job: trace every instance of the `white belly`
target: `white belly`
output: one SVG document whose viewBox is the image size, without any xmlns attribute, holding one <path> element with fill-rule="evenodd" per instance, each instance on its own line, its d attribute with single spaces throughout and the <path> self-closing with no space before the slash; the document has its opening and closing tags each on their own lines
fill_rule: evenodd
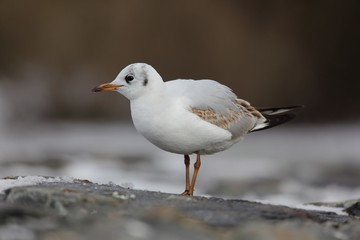
<svg viewBox="0 0 360 240">
<path fill-rule="evenodd" d="M 152 108 L 153 104 L 151 104 L 147 101 L 131 101 L 131 112 L 134 125 L 137 130 L 146 138 L 155 145 L 166 151 L 182 154 L 191 154 L 198 151 L 203 154 L 209 154 L 221 151 L 226 149 L 233 145 L 230 132 L 207 122 L 206 122 L 187 110 L 178 103 L 164 102 L 160 103 L 156 103 L 157 108 Z"/>
</svg>

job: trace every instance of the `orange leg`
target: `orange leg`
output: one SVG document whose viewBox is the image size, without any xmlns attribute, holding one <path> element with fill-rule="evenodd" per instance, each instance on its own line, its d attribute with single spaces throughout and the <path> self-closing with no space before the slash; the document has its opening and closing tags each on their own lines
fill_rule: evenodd
<svg viewBox="0 0 360 240">
<path fill-rule="evenodd" d="M 180 195 L 189 195 L 190 187 L 190 172 L 189 168 L 190 164 L 190 159 L 189 155 L 184 155 L 184 162 L 185 166 L 186 176 L 185 182 L 186 186 L 185 191 Z"/>
<path fill-rule="evenodd" d="M 200 154 L 201 153 L 197 152 L 197 157 L 196 161 L 194 165 L 194 171 L 191 183 L 189 193 L 188 191 L 188 195 L 192 196 L 193 194 L 196 181 L 199 170 L 201 165 Z"/>
</svg>

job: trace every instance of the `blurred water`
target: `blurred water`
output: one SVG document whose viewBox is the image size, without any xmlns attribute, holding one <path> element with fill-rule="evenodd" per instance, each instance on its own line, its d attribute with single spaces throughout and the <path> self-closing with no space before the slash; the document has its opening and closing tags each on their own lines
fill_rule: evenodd
<svg viewBox="0 0 360 240">
<path fill-rule="evenodd" d="M 252 134 L 227 151 L 203 157 L 202 165 L 196 188 L 196 194 L 251 199 L 260 199 L 285 204 L 295 204 L 318 201 L 337 201 L 360 197 L 360 144 L 360 125 L 330 125 L 292 128 L 280 127 Z M 65 176 L 86 179 L 101 183 L 111 182 L 129 187 L 175 193 L 184 191 L 184 171 L 183 156 L 165 152 L 154 146 L 136 132 L 132 125 L 125 123 L 56 123 L 58 124 L 24 125 L 2 130 L 0 138 L 0 177 L 24 175 Z"/>
</svg>

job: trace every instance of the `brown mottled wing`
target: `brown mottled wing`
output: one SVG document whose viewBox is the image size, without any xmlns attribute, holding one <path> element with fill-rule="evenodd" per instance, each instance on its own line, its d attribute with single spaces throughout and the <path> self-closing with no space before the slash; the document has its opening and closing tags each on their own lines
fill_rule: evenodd
<svg viewBox="0 0 360 240">
<path fill-rule="evenodd" d="M 241 137 L 247 133 L 256 126 L 259 122 L 263 122 L 266 120 L 259 111 L 258 111 L 253 107 L 246 101 L 237 98 L 234 102 L 237 108 L 235 109 L 229 109 L 224 113 L 218 113 L 213 110 L 209 108 L 207 109 L 191 108 L 191 112 L 192 112 L 202 119 L 217 126 L 230 131 L 232 135 L 232 139 L 237 139 Z"/>
</svg>

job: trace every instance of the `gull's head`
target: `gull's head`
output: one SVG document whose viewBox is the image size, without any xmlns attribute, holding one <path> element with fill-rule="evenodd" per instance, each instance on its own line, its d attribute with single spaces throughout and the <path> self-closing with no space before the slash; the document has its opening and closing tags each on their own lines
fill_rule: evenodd
<svg viewBox="0 0 360 240">
<path fill-rule="evenodd" d="M 147 93 L 151 92 L 162 85 L 163 81 L 161 77 L 152 66 L 144 63 L 135 63 L 129 65 L 122 70 L 115 79 L 115 80 L 110 83 L 102 84 L 91 90 L 95 92 L 116 91 L 123 95 L 130 100 L 135 99 Z"/>
</svg>

